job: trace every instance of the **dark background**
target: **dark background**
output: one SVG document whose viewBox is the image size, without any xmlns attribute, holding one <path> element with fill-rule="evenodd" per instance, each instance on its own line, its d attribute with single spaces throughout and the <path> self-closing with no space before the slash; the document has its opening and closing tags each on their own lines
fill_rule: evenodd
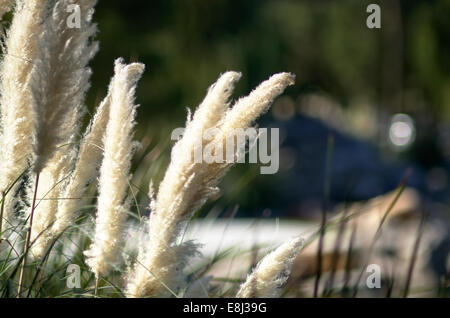
<svg viewBox="0 0 450 318">
<path fill-rule="evenodd" d="M 260 122 L 261 126 L 280 127 L 282 136 L 281 163 L 280 172 L 275 175 L 260 175 L 258 166 L 241 165 L 232 170 L 223 183 L 222 204 L 236 203 L 241 206 L 241 215 L 261 215 L 266 208 L 278 215 L 304 215 L 327 200 L 332 203 L 367 199 L 394 189 L 410 167 L 412 173 L 407 183 L 419 189 L 424 196 L 446 203 L 449 197 L 448 185 L 450 150 L 450 0 L 427 1 L 291 0 L 206 1 L 202 0 L 179 1 L 100 0 L 95 15 L 99 28 L 100 51 L 92 63 L 94 73 L 88 103 L 90 110 L 105 94 L 115 58 L 123 57 L 128 61 L 140 61 L 146 64 L 146 71 L 137 89 L 137 102 L 142 105 L 139 109 L 137 139 L 152 135 L 150 143 L 153 147 L 161 140 L 165 140 L 163 155 L 167 164 L 171 144 L 167 137 L 173 128 L 184 126 L 186 107 L 195 108 L 202 99 L 207 89 L 226 70 L 242 71 L 243 76 L 236 89 L 235 98 L 246 94 L 260 82 L 276 72 L 289 71 L 296 74 L 296 84 L 277 100 L 272 109 Z M 392 117 L 398 113 L 407 114 L 414 123 L 415 139 L 409 147 L 394 147 L 387 137 Z M 369 29 L 366 25 L 367 7 L 371 2 L 381 5 L 381 29 Z M 323 193 L 327 179 L 331 186 L 328 198 Z M 161 172 L 154 177 L 158 182 L 164 170 L 162 164 Z M 330 149 L 330 136 L 335 139 Z M 330 166 L 325 162 L 330 154 Z"/>
</svg>

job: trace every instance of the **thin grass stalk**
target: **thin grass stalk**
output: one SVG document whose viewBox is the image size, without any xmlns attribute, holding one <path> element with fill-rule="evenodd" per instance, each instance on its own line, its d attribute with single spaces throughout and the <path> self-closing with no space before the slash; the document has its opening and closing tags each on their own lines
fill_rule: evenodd
<svg viewBox="0 0 450 318">
<path fill-rule="evenodd" d="M 330 192 L 331 178 L 331 164 L 333 149 L 334 139 L 333 135 L 330 134 L 328 138 L 326 160 L 326 169 L 324 187 L 324 198 L 322 212 L 320 231 L 319 241 L 317 255 L 317 272 L 314 285 L 313 297 L 316 298 L 318 297 L 318 293 L 320 281 L 322 273 L 322 266 L 323 248 L 325 233 L 325 229 L 327 221 L 327 216 L 329 196 Z"/>
<path fill-rule="evenodd" d="M 364 260 L 362 269 L 359 274 L 353 288 L 353 292 L 352 297 L 356 297 L 359 288 L 359 284 L 361 280 L 373 251 L 376 243 L 381 235 L 382 228 L 389 214 L 395 205 L 402 193 L 405 188 L 406 184 L 406 177 L 401 183 L 399 187 L 395 196 L 388 207 L 381 220 L 378 226 L 375 234 L 372 240 L 368 250 L 365 256 L 365 260 Z"/>
<path fill-rule="evenodd" d="M 98 296 L 99 280 L 100 279 L 97 275 L 95 278 L 94 294 L 95 298 L 96 297 Z"/>
<path fill-rule="evenodd" d="M 342 297 L 346 297 L 348 292 L 348 286 L 350 282 L 351 276 L 351 268 L 353 253 L 353 248 L 356 240 L 357 226 L 357 219 L 352 220 L 352 228 L 347 251 L 346 258 L 344 277 L 344 281 L 343 286 L 341 291 L 341 295 Z"/>
<path fill-rule="evenodd" d="M 349 211 L 349 209 L 345 208 L 344 211 L 342 218 L 341 224 L 340 224 L 338 232 L 333 251 L 331 265 L 330 276 L 327 285 L 328 286 L 324 289 L 323 296 L 330 295 L 333 291 L 334 280 L 339 260 L 340 248 L 343 236 L 347 223 L 345 219 Z"/>
<path fill-rule="evenodd" d="M 256 245 L 256 240 L 254 240 L 251 248 L 250 259 L 250 264 L 248 272 L 256 271 L 256 268 L 258 264 L 258 253 L 259 249 L 257 243 Z M 258 288 L 259 288 L 257 279 L 252 279 L 250 284 L 249 285 L 249 292 L 248 294 L 250 298 L 258 297 Z"/>
<path fill-rule="evenodd" d="M 444 298 L 448 297 L 449 286 L 450 282 L 450 266 L 446 271 L 446 272 L 443 276 L 442 280 L 442 284 L 439 284 L 439 289 L 438 287 L 437 295 Z"/>
<path fill-rule="evenodd" d="M 392 276 L 388 278 L 388 284 L 387 282 L 388 287 L 386 293 L 386 298 L 391 298 L 394 290 L 394 286 L 396 281 L 394 275 L 392 275 Z"/>
<path fill-rule="evenodd" d="M 239 205 L 235 205 L 232 210 L 227 222 L 224 228 L 222 237 L 218 244 L 214 254 L 209 263 L 205 266 L 197 273 L 195 275 L 196 278 L 199 279 L 205 275 L 212 267 L 217 259 L 219 259 L 220 249 L 221 251 L 223 240 L 224 238 L 227 230 L 234 219 L 238 211 L 239 207 Z"/>
<path fill-rule="evenodd" d="M 48 166 L 43 169 L 40 173 L 40 184 L 37 196 L 39 200 L 35 208 L 34 225 L 31 234 L 31 240 L 35 242 L 31 246 L 30 255 L 33 259 L 37 260 L 41 259 L 50 245 L 53 237 L 51 235 L 50 229 L 55 220 L 55 216 L 58 205 L 60 191 L 63 186 L 65 180 L 70 173 L 71 164 L 70 163 L 70 155 L 63 154 L 63 150 L 59 150 L 50 161 Z"/>
<path fill-rule="evenodd" d="M 50 246 L 46 251 L 44 256 L 43 257 L 33 278 L 30 285 L 31 286 L 33 286 L 36 282 L 39 276 L 39 275 L 44 267 L 44 265 L 47 261 L 49 257 L 51 251 L 54 246 L 59 238 L 62 234 L 62 232 L 57 238 L 53 240 Z M 31 294 L 32 290 L 31 287 L 30 287 L 27 294 L 26 298 L 29 298 Z M 38 293 L 36 293 L 36 296 L 38 296 Z"/>
<path fill-rule="evenodd" d="M 3 226 L 2 228 L 3 220 L 4 206 L 6 195 L 5 196 L 5 191 L 2 191 L 2 195 L 0 211 L 0 243 L 3 233 Z"/>
<path fill-rule="evenodd" d="M 6 221 L 8 225 L 12 225 L 12 220 L 8 220 L 4 213 L 8 208 L 8 203 L 11 203 L 11 200 L 8 201 L 7 196 L 11 191 L 14 193 L 16 192 L 16 187 L 18 187 L 18 183 L 21 178 L 26 174 L 27 174 L 29 169 L 27 168 L 20 174 L 6 190 L 3 195 L 1 200 L 2 202 L 3 209 L 2 216 L 3 216 L 0 221 L 0 223 L 2 223 Z M 4 229 L 3 230 L 0 226 L 0 242 L 6 230 L 6 228 Z"/>
<path fill-rule="evenodd" d="M 14 242 L 9 242 L 9 240 L 5 238 L 5 242 L 10 246 L 10 255 L 13 250 L 14 250 L 18 260 L 14 268 L 10 274 L 6 279 L 5 277 L 5 281 L 10 282 L 12 282 L 14 278 L 19 271 L 21 266 L 24 255 L 22 251 L 21 255 L 16 249 L 15 251 L 14 246 L 20 238 L 19 234 Z M 9 284 L 5 284 L 2 289 L 2 296 L 0 297 L 4 298 L 7 297 L 9 289 Z"/>
<path fill-rule="evenodd" d="M 32 203 L 31 213 L 30 215 L 29 226 L 26 235 L 26 239 L 24 247 L 23 257 L 19 278 L 19 282 L 17 294 L 17 298 L 20 298 L 23 287 L 24 273 L 26 265 L 28 250 L 29 252 L 29 247 L 31 236 L 32 227 L 36 201 L 39 179 L 39 173 L 37 173 L 36 176 L 34 195 Z"/>
<path fill-rule="evenodd" d="M 426 214 L 422 213 L 421 219 L 419 225 L 417 234 L 412 253 L 408 268 L 407 276 L 404 289 L 403 296 L 405 298 L 409 297 L 408 296 L 409 291 L 415 265 L 417 258 L 418 253 L 420 244 L 424 231 L 424 229 L 426 221 Z"/>
</svg>

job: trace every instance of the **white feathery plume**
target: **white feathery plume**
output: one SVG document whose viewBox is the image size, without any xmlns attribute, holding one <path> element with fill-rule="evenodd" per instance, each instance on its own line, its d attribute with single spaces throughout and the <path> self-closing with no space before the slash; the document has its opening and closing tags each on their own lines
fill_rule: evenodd
<svg viewBox="0 0 450 318">
<path fill-rule="evenodd" d="M 82 197 L 85 192 L 87 186 L 97 175 L 97 170 L 102 157 L 103 139 L 109 117 L 109 113 L 111 97 L 111 91 L 99 105 L 95 115 L 88 127 L 81 141 L 75 165 L 73 170 L 69 177 L 67 182 L 61 182 L 70 172 L 62 169 L 68 167 L 68 165 L 59 165 L 60 170 L 44 168 L 41 174 L 39 184 L 44 186 L 38 187 L 38 198 L 46 197 L 46 201 L 41 201 L 36 209 L 38 215 L 40 214 L 39 210 L 45 210 L 54 211 L 57 213 L 50 213 L 53 219 L 45 220 L 39 222 L 42 218 L 37 219 L 37 229 L 33 232 L 39 235 L 39 239 L 32 247 L 32 255 L 36 258 L 41 258 L 53 240 L 55 240 L 66 228 L 70 226 L 77 216 L 77 209 L 82 201 Z M 51 181 L 46 181 L 47 169 L 50 173 Z M 57 200 L 52 200 L 58 195 L 61 197 Z M 50 185 L 50 190 L 46 185 Z"/>
<path fill-rule="evenodd" d="M 122 58 L 115 61 L 115 73 L 111 88 L 111 98 L 110 113 L 104 140 L 104 156 L 100 171 L 98 200 L 94 239 L 92 244 L 85 254 L 88 258 L 87 262 L 97 279 L 107 274 L 121 259 L 121 252 L 123 245 L 124 228 L 123 228 L 126 215 L 127 203 L 126 196 L 129 179 L 129 173 L 134 146 L 132 141 L 135 115 L 137 107 L 134 103 L 136 85 L 144 69 L 144 65 L 139 63 L 124 64 Z"/>
<path fill-rule="evenodd" d="M 92 11 L 96 1 L 79 1 L 81 14 L 81 28 L 69 27 L 67 22 L 68 14 L 66 10 L 67 6 L 75 1 L 60 0 L 55 3 L 50 16 L 45 20 L 42 34 L 39 39 L 39 52 L 32 73 L 32 90 L 34 102 L 35 122 L 35 139 L 33 145 L 35 158 L 33 170 L 37 174 L 43 169 L 56 151 L 58 146 L 71 142 L 77 135 L 79 131 L 79 120 L 84 113 L 84 96 L 89 87 L 91 71 L 87 65 L 98 50 L 98 43 L 90 41 L 98 29 L 92 22 Z"/>
<path fill-rule="evenodd" d="M 218 127 L 220 132 L 214 141 L 222 145 L 228 135 L 233 133 L 232 128 L 247 128 L 258 116 L 266 111 L 275 97 L 279 95 L 286 87 L 293 84 L 294 78 L 293 74 L 283 73 L 275 75 L 257 88 L 247 97 L 240 100 L 232 109 L 228 111 L 228 101 L 235 83 L 241 75 L 235 72 L 226 72 L 210 89 L 206 97 L 194 115 L 192 120 L 188 119 L 186 130 L 183 136 L 173 147 L 170 164 L 160 185 L 154 208 L 151 212 L 149 222 L 149 241 L 144 243 L 140 251 L 134 268 L 130 274 L 127 289 L 127 295 L 131 297 L 164 297 L 176 293 L 185 283 L 181 276 L 184 265 L 187 261 L 186 256 L 191 256 L 196 254 L 179 253 L 188 242 L 178 244 L 177 240 L 180 236 L 182 227 L 185 221 L 189 220 L 195 210 L 205 203 L 207 199 L 218 192 L 217 184 L 232 163 L 195 163 L 189 154 L 193 154 L 200 141 L 204 142 L 203 134 L 207 128 Z"/>
<path fill-rule="evenodd" d="M 282 287 L 289 277 L 291 270 L 292 264 L 296 256 L 299 252 L 303 244 L 304 240 L 301 238 L 296 238 L 283 244 L 262 259 L 253 271 L 247 278 L 245 282 L 241 285 L 237 295 L 238 298 L 253 298 L 257 297 L 262 298 L 270 298 L 279 297 Z"/>
<path fill-rule="evenodd" d="M 5 39 L 5 49 L 0 67 L 0 105 L 1 121 L 0 126 L 2 130 L 0 160 L 0 191 L 5 193 L 27 168 L 32 151 L 32 139 L 34 124 L 34 117 L 32 107 L 32 98 L 30 80 L 30 74 L 37 52 L 37 36 L 42 30 L 41 23 L 46 11 L 48 0 L 17 0 L 15 13 Z M 3 230 L 14 221 L 13 213 L 16 202 L 16 193 L 20 182 L 16 182 L 5 198 L 2 224 Z M 3 1 L 4 9 L 7 2 Z"/>
<path fill-rule="evenodd" d="M 57 151 L 53 158 L 49 161 L 45 168 L 41 171 L 39 179 L 39 184 L 37 188 L 37 203 L 35 207 L 34 218 L 31 234 L 31 240 L 32 244 L 30 248 L 31 256 L 37 260 L 41 259 L 44 255 L 53 237 L 49 229 L 55 220 L 55 215 L 57 210 L 60 193 L 65 183 L 65 178 L 69 175 L 71 167 L 69 155 L 61 151 Z M 33 197 L 32 190 L 34 186 L 27 187 L 28 197 Z"/>
<path fill-rule="evenodd" d="M 195 113 L 193 120 L 189 118 L 182 139 L 175 144 L 172 150 L 171 161 L 164 178 L 160 185 L 156 202 L 152 200 L 151 215 L 149 222 L 149 239 L 151 243 L 143 242 L 139 252 L 138 260 L 129 279 L 128 294 L 135 297 L 150 296 L 166 296 L 171 294 L 172 290 L 177 289 L 177 284 L 182 281 L 181 276 L 181 270 L 186 261 L 186 257 L 195 254 L 196 248 L 190 241 L 180 246 L 173 246 L 178 236 L 181 223 L 189 217 L 190 211 L 182 203 L 189 189 L 185 188 L 186 176 L 192 168 L 192 161 L 190 157 L 202 136 L 203 131 L 216 125 L 228 106 L 228 101 L 235 83 L 240 77 L 240 73 L 232 72 L 227 72 L 219 78 L 217 82 L 209 88 L 207 95 Z M 189 249 L 193 253 L 183 253 Z M 151 266 L 153 273 L 146 267 Z M 192 195 L 196 189 L 192 189 Z M 152 191 L 152 184 L 149 189 Z"/>
<path fill-rule="evenodd" d="M 172 160 L 184 160 L 184 156 L 179 156 L 185 151 L 195 151 L 194 146 L 198 145 L 198 141 L 203 139 L 202 133 L 209 128 L 214 127 L 222 119 L 224 112 L 228 109 L 229 105 L 228 101 L 233 91 L 235 83 L 241 78 L 241 73 L 230 71 L 224 74 L 212 85 L 211 85 L 205 98 L 196 110 L 192 119 L 188 118 L 184 134 L 190 138 L 186 138 L 184 143 L 178 143 L 173 149 Z"/>
<path fill-rule="evenodd" d="M 58 208 L 54 223 L 51 229 L 52 235 L 56 237 L 69 226 L 70 226 L 77 216 L 77 208 L 80 204 L 83 195 L 89 182 L 95 178 L 97 174 L 97 170 L 102 158 L 103 140 L 109 116 L 111 100 L 111 87 L 109 92 L 99 106 L 95 115 L 88 127 L 84 136 L 81 141 L 80 147 L 75 167 L 66 188 L 62 193 L 62 200 L 59 201 Z"/>
<path fill-rule="evenodd" d="M 225 134 L 230 129 L 250 127 L 252 123 L 269 109 L 275 98 L 283 92 L 287 86 L 293 85 L 295 81 L 295 75 L 283 72 L 283 73 L 274 74 L 267 80 L 263 82 L 251 92 L 248 96 L 241 98 L 234 104 L 232 108 L 228 110 L 226 114 L 222 119 L 223 121 L 220 128 Z"/>
<path fill-rule="evenodd" d="M 194 207 L 201 198 L 196 198 L 200 195 L 203 198 L 202 191 L 207 190 L 193 187 L 187 187 L 187 181 L 195 175 L 201 178 L 200 173 L 207 164 L 203 163 L 194 163 L 193 159 L 190 155 L 194 154 L 198 146 L 203 146 L 199 141 L 204 142 L 203 137 L 203 133 L 208 129 L 216 126 L 223 116 L 229 105 L 228 101 L 232 93 L 235 84 L 240 78 L 242 74 L 235 72 L 225 72 L 218 80 L 215 84 L 211 86 L 205 98 L 198 108 L 193 117 L 192 120 L 188 119 L 183 137 L 173 146 L 171 157 L 171 162 L 159 187 L 156 203 L 156 211 L 152 211 L 155 216 L 150 219 L 150 228 L 161 229 L 153 231 L 158 238 L 164 235 L 168 242 L 173 242 L 179 234 L 175 225 L 179 223 L 181 219 L 185 219 L 189 217 L 189 213 L 194 212 Z M 175 198 L 179 204 L 173 205 Z"/>
<path fill-rule="evenodd" d="M 233 134 L 236 129 L 245 129 L 251 126 L 259 116 L 267 112 L 276 97 L 280 95 L 287 87 L 295 83 L 295 75 L 290 73 L 283 72 L 272 75 L 268 80 L 263 82 L 257 87 L 247 96 L 240 98 L 223 116 L 217 125 L 219 133 L 215 135 L 213 142 L 221 147 L 224 147 L 228 136 Z M 214 163 L 206 165 L 203 173 L 205 177 L 197 178 L 198 186 L 200 188 L 206 189 L 211 195 L 218 192 L 217 183 L 234 163 L 232 162 L 226 162 L 222 163 Z M 235 157 L 239 155 L 235 147 Z M 206 198 L 199 202 L 202 205 Z"/>
<path fill-rule="evenodd" d="M 54 221 L 57 211 L 59 194 L 61 187 L 59 183 L 66 178 L 71 169 L 75 156 L 75 149 L 73 145 L 78 137 L 80 120 L 85 111 L 84 98 L 89 86 L 89 80 L 91 73 L 88 63 L 98 50 L 98 44 L 91 41 L 91 37 L 96 33 L 96 25 L 92 23 L 92 11 L 96 1 L 80 1 L 81 20 L 80 28 L 71 28 L 67 23 L 67 16 L 66 7 L 73 1 L 65 0 L 56 1 L 50 16 L 44 20 L 44 30 L 39 38 L 40 42 L 38 53 L 31 77 L 35 116 L 35 130 L 34 151 L 35 157 L 34 172 L 44 175 L 37 187 L 37 193 L 43 196 L 34 214 L 33 227 L 31 228 L 32 254 L 35 258 L 40 258 L 44 253 L 51 240 L 50 228 Z M 34 194 L 30 192 L 29 198 Z"/>
</svg>

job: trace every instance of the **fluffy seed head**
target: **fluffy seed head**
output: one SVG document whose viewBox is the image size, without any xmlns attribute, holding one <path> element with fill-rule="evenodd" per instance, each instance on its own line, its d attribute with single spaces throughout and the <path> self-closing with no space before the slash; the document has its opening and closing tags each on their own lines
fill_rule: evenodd
<svg viewBox="0 0 450 318">
<path fill-rule="evenodd" d="M 58 208 L 54 223 L 51 229 L 52 235 L 56 237 L 69 226 L 70 226 L 77 216 L 77 208 L 79 207 L 86 188 L 90 181 L 96 177 L 99 164 L 103 155 L 103 139 L 109 117 L 111 98 L 111 90 L 98 107 L 95 115 L 88 127 L 80 143 L 80 147 L 74 169 L 71 175 L 66 188 L 63 192 L 62 200 L 59 201 Z"/>
<path fill-rule="evenodd" d="M 67 21 L 69 13 L 65 10 L 72 1 L 66 0 L 60 0 L 55 3 L 50 16 L 45 19 L 43 31 L 39 39 L 39 48 L 36 60 L 31 75 L 35 125 L 35 136 L 33 146 L 35 157 L 33 171 L 38 173 L 43 169 L 55 152 L 57 147 L 68 142 L 78 134 L 80 117 L 84 114 L 84 97 L 89 85 L 91 70 L 86 66 L 98 50 L 98 43 L 90 41 L 98 29 L 92 22 L 92 12 L 95 1 L 83 1 L 81 8 L 82 23 L 80 28 L 72 28 L 68 26 Z"/>
<path fill-rule="evenodd" d="M 191 217 L 195 210 L 204 204 L 206 200 L 218 192 L 217 185 L 220 179 L 232 164 L 204 163 L 194 163 L 189 155 L 195 152 L 198 140 L 202 140 L 203 133 L 207 128 L 217 127 L 221 132 L 213 141 L 221 146 L 235 128 L 248 128 L 258 116 L 265 112 L 273 101 L 285 88 L 293 83 L 293 75 L 286 73 L 282 73 L 275 75 L 259 86 L 248 96 L 238 101 L 232 109 L 228 111 L 228 101 L 235 83 L 240 78 L 240 74 L 235 72 L 227 72 L 210 88 L 207 95 L 193 116 L 192 121 L 189 117 L 184 135 L 174 146 L 171 155 L 171 161 L 159 189 L 149 221 L 149 242 L 140 251 L 136 265 L 130 277 L 128 288 L 128 295 L 136 297 L 169 296 L 172 291 L 177 291 L 184 285 L 184 281 L 175 279 L 182 271 L 188 255 L 178 253 L 180 245 L 177 240 L 186 221 Z"/>
<path fill-rule="evenodd" d="M 6 191 L 27 168 L 32 151 L 32 138 L 34 127 L 34 121 L 31 89 L 30 74 L 38 49 L 37 35 L 42 31 L 42 20 L 46 12 L 48 1 L 44 0 L 17 0 L 15 13 L 5 39 L 5 49 L 0 66 L 0 109 L 1 119 L 0 124 L 1 132 L 0 145 L 2 150 L 0 154 L 0 192 Z M 6 225 L 14 222 L 13 215 L 16 198 L 15 194 L 20 182 L 15 184 L 5 199 L 5 203 L 2 226 L 4 231 Z M 12 1 L 2 1 L 2 10 L 7 10 Z"/>
<path fill-rule="evenodd" d="M 292 264 L 296 256 L 300 250 L 303 244 L 303 238 L 296 238 L 283 244 L 262 259 L 253 271 L 247 278 L 245 282 L 241 286 L 236 297 L 243 298 L 256 297 L 265 298 L 278 297 L 282 287 L 287 280 L 290 274 Z"/>
<path fill-rule="evenodd" d="M 115 74 L 111 86 L 111 101 L 109 118 L 104 139 L 104 155 L 100 171 L 98 200 L 94 239 L 90 249 L 84 253 L 88 256 L 87 262 L 97 278 L 106 275 L 112 267 L 121 260 L 121 250 L 123 245 L 124 223 L 127 208 L 126 195 L 129 178 L 129 172 L 134 148 L 132 140 L 137 106 L 134 103 L 136 85 L 144 69 L 144 65 L 139 63 L 124 64 L 122 58 L 115 61 Z"/>
</svg>

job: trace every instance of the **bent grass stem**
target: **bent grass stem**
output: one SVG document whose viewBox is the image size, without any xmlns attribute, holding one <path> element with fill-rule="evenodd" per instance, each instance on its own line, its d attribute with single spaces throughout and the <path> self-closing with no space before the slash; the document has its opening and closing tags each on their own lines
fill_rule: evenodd
<svg viewBox="0 0 450 318">
<path fill-rule="evenodd" d="M 37 191 L 39 180 L 39 173 L 36 174 L 36 179 L 34 192 L 32 204 L 32 207 L 30 216 L 29 227 L 26 234 L 26 239 L 24 247 L 24 252 L 19 278 L 19 283 L 18 287 L 17 298 L 20 298 L 22 293 L 23 285 L 24 273 L 26 265 L 27 256 L 29 249 L 33 219 L 35 209 L 36 201 Z"/>
</svg>

